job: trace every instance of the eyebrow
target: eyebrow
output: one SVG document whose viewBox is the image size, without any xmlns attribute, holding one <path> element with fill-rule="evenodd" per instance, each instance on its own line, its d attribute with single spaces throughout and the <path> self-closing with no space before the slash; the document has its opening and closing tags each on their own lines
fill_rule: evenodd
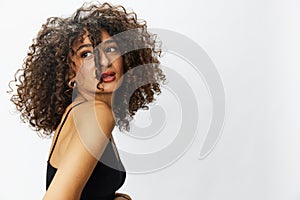
<svg viewBox="0 0 300 200">
<path fill-rule="evenodd" d="M 102 42 L 104 44 L 116 43 L 117 42 L 113 39 L 109 39 Z"/>
<path fill-rule="evenodd" d="M 75 52 L 76 53 L 81 49 L 87 47 L 92 47 L 92 44 L 84 44 L 80 46 Z"/>
<path fill-rule="evenodd" d="M 80 49 L 88 47 L 92 47 L 92 44 L 84 44 L 80 46 L 75 52 L 76 54 Z M 113 39 L 109 39 L 100 43 L 100 44 L 104 43 L 102 44 L 108 44 L 115 43 L 117 42 Z"/>
</svg>

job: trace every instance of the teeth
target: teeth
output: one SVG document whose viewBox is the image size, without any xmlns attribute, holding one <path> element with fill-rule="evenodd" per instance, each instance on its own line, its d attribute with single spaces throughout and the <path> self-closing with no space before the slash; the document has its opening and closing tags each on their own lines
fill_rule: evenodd
<svg viewBox="0 0 300 200">
<path fill-rule="evenodd" d="M 101 78 L 105 79 L 104 78 L 110 77 L 116 75 L 113 73 L 109 74 L 103 74 L 102 73 Z"/>
<path fill-rule="evenodd" d="M 113 76 L 111 75 L 103 75 L 102 77 L 103 79 L 109 77 Z"/>
</svg>

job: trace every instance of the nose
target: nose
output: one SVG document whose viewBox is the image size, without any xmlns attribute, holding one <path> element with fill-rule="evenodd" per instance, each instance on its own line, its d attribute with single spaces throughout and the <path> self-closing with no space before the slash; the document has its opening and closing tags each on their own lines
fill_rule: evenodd
<svg viewBox="0 0 300 200">
<path fill-rule="evenodd" d="M 100 70 L 100 71 L 109 66 L 111 61 L 110 60 L 106 54 L 102 51 L 101 52 L 100 48 L 95 48 L 94 51 L 94 58 L 95 64 L 97 69 Z"/>
<path fill-rule="evenodd" d="M 107 56 L 103 51 L 100 51 L 100 65 L 103 67 L 109 67 L 110 63 L 110 60 Z"/>
<path fill-rule="evenodd" d="M 94 60 L 96 68 L 95 72 L 96 76 L 99 80 L 102 78 L 100 77 L 102 72 L 106 70 L 110 65 L 110 60 L 104 52 L 99 49 L 101 48 L 95 48 L 94 51 Z"/>
</svg>

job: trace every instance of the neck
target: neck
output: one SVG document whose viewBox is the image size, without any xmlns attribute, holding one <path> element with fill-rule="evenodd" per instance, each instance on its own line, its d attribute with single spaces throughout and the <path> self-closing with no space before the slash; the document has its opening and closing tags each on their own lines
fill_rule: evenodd
<svg viewBox="0 0 300 200">
<path fill-rule="evenodd" d="M 99 93 L 94 96 L 89 96 L 83 95 L 79 93 L 73 101 L 73 103 L 77 104 L 77 103 L 85 101 L 97 101 L 102 102 L 106 104 L 111 108 L 112 94 L 113 93 L 103 93 L 99 94 Z"/>
<path fill-rule="evenodd" d="M 95 95 L 95 99 L 93 100 L 97 101 L 100 101 L 106 103 L 111 109 L 112 93 L 101 93 L 103 94 Z"/>
</svg>

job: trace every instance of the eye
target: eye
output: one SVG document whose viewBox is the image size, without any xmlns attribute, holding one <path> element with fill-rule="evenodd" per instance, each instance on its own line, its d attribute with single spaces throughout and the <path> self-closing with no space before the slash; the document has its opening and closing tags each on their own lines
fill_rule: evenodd
<svg viewBox="0 0 300 200">
<path fill-rule="evenodd" d="M 87 52 L 82 52 L 80 55 L 81 58 L 86 58 L 91 56 L 94 54 L 90 51 L 85 51 Z"/>
<path fill-rule="evenodd" d="M 117 52 L 119 51 L 118 47 L 108 47 L 107 49 L 106 47 L 106 52 L 110 53 Z"/>
</svg>

